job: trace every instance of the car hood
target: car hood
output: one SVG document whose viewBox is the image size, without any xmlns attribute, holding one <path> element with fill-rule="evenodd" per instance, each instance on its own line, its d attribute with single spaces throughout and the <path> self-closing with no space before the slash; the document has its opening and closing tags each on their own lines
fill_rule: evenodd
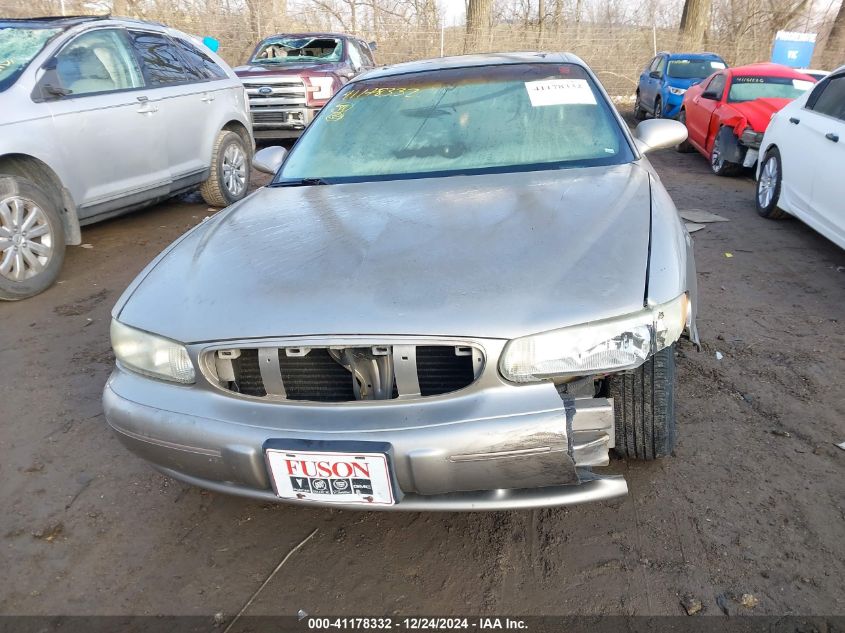
<svg viewBox="0 0 845 633">
<path fill-rule="evenodd" d="M 123 323 L 188 343 L 248 338 L 335 334 L 466 336 L 488 338 L 509 338 L 636 311 L 643 307 L 650 231 L 650 184 L 647 170 L 635 164 L 524 173 L 419 179 L 304 187 L 264 188 L 197 227 L 154 265 L 116 315 Z"/>
<path fill-rule="evenodd" d="M 705 78 L 681 78 L 667 77 L 667 85 L 674 87 L 679 88 L 687 89 L 694 85 L 701 83 Z"/>
<path fill-rule="evenodd" d="M 770 122 L 772 115 L 790 103 L 791 99 L 783 98 L 760 98 L 754 100 L 743 102 L 730 104 L 733 109 L 757 132 L 764 132 Z M 740 130 L 736 133 L 741 134 Z M 744 125 L 740 126 L 744 129 Z"/>
<path fill-rule="evenodd" d="M 240 77 L 259 77 L 281 76 L 293 74 L 298 74 L 304 71 L 313 72 L 329 72 L 337 70 L 339 63 L 307 62 L 286 62 L 277 64 L 253 64 L 235 67 L 234 72 Z"/>
</svg>

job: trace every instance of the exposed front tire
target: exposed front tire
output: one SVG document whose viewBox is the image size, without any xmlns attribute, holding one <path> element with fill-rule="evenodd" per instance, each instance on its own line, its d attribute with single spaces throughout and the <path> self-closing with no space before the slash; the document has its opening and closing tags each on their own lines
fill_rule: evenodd
<svg viewBox="0 0 845 633">
<path fill-rule="evenodd" d="M 782 164 L 779 150 L 774 147 L 768 151 L 760 169 L 760 175 L 758 179 L 755 200 L 758 213 L 763 217 L 771 219 L 781 219 L 789 215 L 778 207 L 778 203 L 781 189 L 782 177 Z"/>
<path fill-rule="evenodd" d="M 615 451 L 620 457 L 643 460 L 653 460 L 670 454 L 674 447 L 676 434 L 674 404 L 674 379 L 675 375 L 674 344 L 656 354 L 635 370 L 615 375 L 610 378 L 610 394 L 614 401 L 615 435 Z"/>
<path fill-rule="evenodd" d="M 711 168 L 714 174 L 718 176 L 728 177 L 733 176 L 739 173 L 741 169 L 741 165 L 727 161 L 724 157 L 724 148 L 721 147 L 720 134 L 717 134 L 713 144 L 710 157 Z"/>
<path fill-rule="evenodd" d="M 203 198 L 210 206 L 219 207 L 225 207 L 244 198 L 248 190 L 251 165 L 248 151 L 241 137 L 236 133 L 226 130 L 221 130 L 215 142 L 212 154 L 211 166 L 209 178 L 201 185 L 200 192 Z"/>
<path fill-rule="evenodd" d="M 654 108 L 654 112 L 653 117 L 657 119 L 663 118 L 663 108 L 662 99 L 658 96 L 655 101 Z"/>
<path fill-rule="evenodd" d="M 680 153 L 689 153 L 695 150 L 687 138 L 683 142 L 676 145 L 676 151 Z M 678 116 L 678 121 L 686 127 L 686 112 L 682 109 Z M 687 127 L 688 133 L 690 129 Z"/>
<path fill-rule="evenodd" d="M 22 177 L 0 175 L 0 300 L 18 300 L 28 298 L 46 290 L 57 278 L 63 263 L 65 252 L 65 234 L 60 211 L 49 195 L 34 183 Z"/>
<path fill-rule="evenodd" d="M 640 99 L 640 94 L 637 90 L 636 94 L 634 106 L 633 113 L 635 120 L 641 121 L 646 118 L 646 113 L 641 104 Z"/>
</svg>

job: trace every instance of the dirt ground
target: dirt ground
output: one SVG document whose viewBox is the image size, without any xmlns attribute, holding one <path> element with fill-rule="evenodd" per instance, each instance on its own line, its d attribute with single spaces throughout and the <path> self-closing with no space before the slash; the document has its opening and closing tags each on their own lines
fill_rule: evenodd
<svg viewBox="0 0 845 633">
<path fill-rule="evenodd" d="M 845 614 L 845 452 L 834 444 L 845 441 L 845 253 L 797 221 L 772 222 L 756 216 L 751 178 L 715 178 L 702 157 L 665 151 L 652 158 L 679 209 L 707 209 L 731 219 L 694 233 L 700 290 L 701 352 L 687 343 L 680 347 L 677 401 L 680 437 L 675 455 L 657 463 L 612 462 L 611 470 L 625 474 L 631 490 L 626 499 L 562 509 L 482 514 L 355 513 L 252 502 L 192 488 L 162 476 L 123 448 L 105 425 L 99 397 L 113 362 L 108 340 L 109 311 L 122 291 L 153 255 L 211 211 L 195 196 L 84 229 L 83 240 L 90 248 L 71 247 L 59 283 L 35 299 L 0 306 L 0 366 L 4 375 L 0 411 L 0 614 L 236 614 L 288 552 L 314 530 L 318 530 L 260 593 L 247 614 L 434 614 L 681 614 L 680 598 L 688 593 L 702 601 L 704 614 L 721 614 L 718 595 L 751 593 L 760 602 L 752 609 L 721 600 L 731 613 L 823 615 Z"/>
</svg>

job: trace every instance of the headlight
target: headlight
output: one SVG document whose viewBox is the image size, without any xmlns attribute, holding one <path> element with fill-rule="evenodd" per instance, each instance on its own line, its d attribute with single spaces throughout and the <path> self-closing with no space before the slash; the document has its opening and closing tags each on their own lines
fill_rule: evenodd
<svg viewBox="0 0 845 633">
<path fill-rule="evenodd" d="M 667 88 L 670 94 L 677 95 L 679 96 L 685 94 L 686 90 L 687 89 L 668 86 Z"/>
<path fill-rule="evenodd" d="M 334 89 L 335 81 L 333 77 L 329 76 L 311 76 L 307 78 L 309 85 L 308 89 L 313 100 L 328 100 L 334 93 Z"/>
<path fill-rule="evenodd" d="M 187 351 L 184 345 L 172 340 L 129 327 L 113 319 L 110 328 L 111 343 L 117 360 L 126 368 L 142 374 L 169 381 L 187 384 L 195 382 L 195 372 Z"/>
<path fill-rule="evenodd" d="M 758 148 L 762 141 L 764 134 L 763 132 L 755 132 L 750 126 L 745 128 L 745 129 L 741 135 L 740 140 L 747 146 L 754 148 Z"/>
<path fill-rule="evenodd" d="M 671 301 L 651 307 L 637 313 L 551 331 L 512 340 L 505 346 L 500 363 L 500 372 L 506 380 L 519 383 L 534 382 L 557 377 L 575 376 L 622 371 L 638 367 L 651 355 L 669 346 L 679 338 L 687 324 L 688 314 L 688 297 L 684 294 Z"/>
</svg>

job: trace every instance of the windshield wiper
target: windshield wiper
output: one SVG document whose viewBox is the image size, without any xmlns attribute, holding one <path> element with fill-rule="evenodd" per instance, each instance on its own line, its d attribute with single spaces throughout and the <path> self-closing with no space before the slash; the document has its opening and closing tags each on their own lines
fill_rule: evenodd
<svg viewBox="0 0 845 633">
<path fill-rule="evenodd" d="M 329 185 L 334 183 L 322 178 L 304 178 L 298 179 L 287 180 L 275 183 L 273 183 L 273 186 L 310 186 Z"/>
</svg>

